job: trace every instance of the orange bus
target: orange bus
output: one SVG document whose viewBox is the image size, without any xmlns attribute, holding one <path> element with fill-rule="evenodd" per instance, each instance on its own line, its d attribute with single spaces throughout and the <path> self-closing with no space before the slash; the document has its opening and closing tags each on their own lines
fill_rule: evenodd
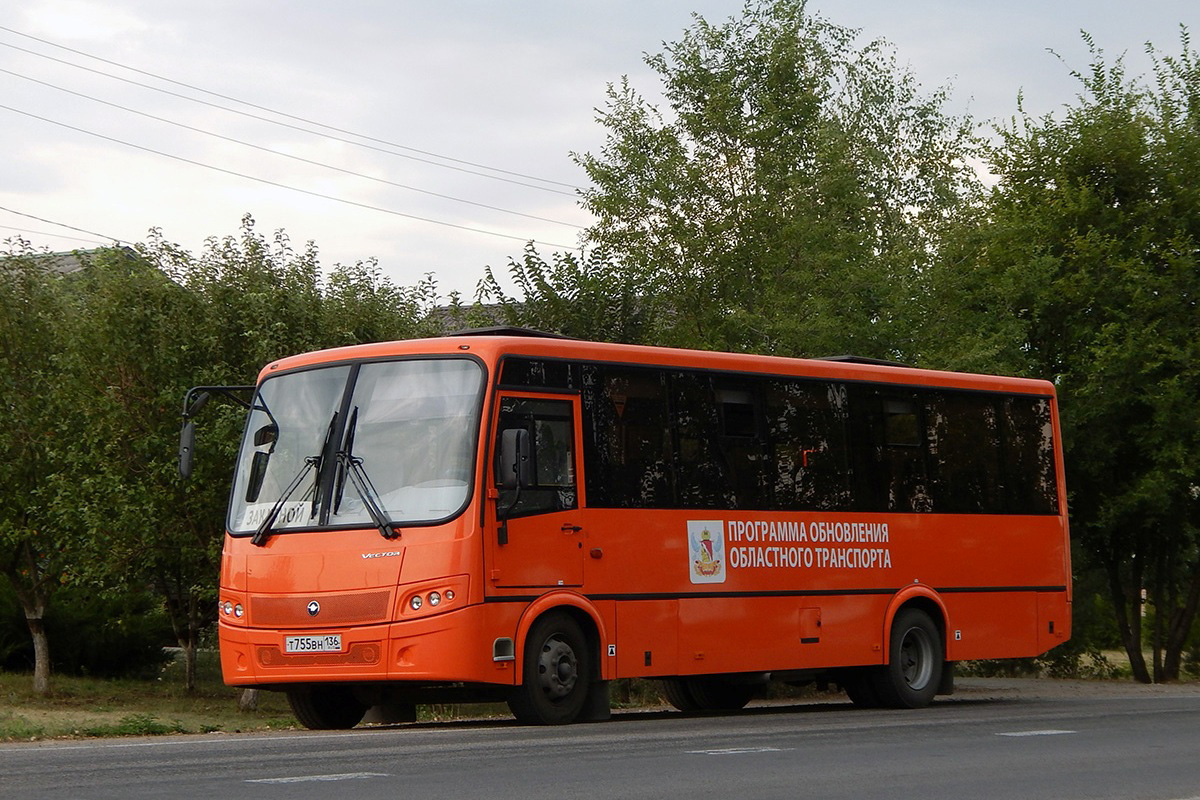
<svg viewBox="0 0 1200 800">
<path fill-rule="evenodd" d="M 288 357 L 264 367 L 254 390 L 231 493 L 220 577 L 219 642 L 225 682 L 285 691 L 300 721 L 310 728 L 352 728 L 373 708 L 375 720 L 410 720 L 417 703 L 504 699 L 519 720 L 541 724 L 603 719 L 609 714 L 608 682 L 618 678 L 660 678 L 669 701 L 683 711 L 741 708 L 770 680 L 836 682 L 858 706 L 921 707 L 952 688 L 953 661 L 1037 656 L 1070 637 L 1071 593 L 1066 498 L 1054 386 L 1042 381 L 922 370 L 862 359 L 795 359 L 586 342 L 516 329 L 491 329 L 438 338 L 357 346 Z M 195 389 L 185 399 L 185 456 L 190 454 Z"/>
</svg>

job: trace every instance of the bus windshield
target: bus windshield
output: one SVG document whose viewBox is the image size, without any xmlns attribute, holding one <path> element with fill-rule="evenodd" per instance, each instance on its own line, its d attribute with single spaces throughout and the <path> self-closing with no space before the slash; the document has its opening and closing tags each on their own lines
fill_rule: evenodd
<svg viewBox="0 0 1200 800">
<path fill-rule="evenodd" d="M 272 532 L 323 527 L 375 526 L 371 504 L 395 527 L 446 520 L 463 510 L 469 497 L 483 383 L 482 367 L 468 359 L 407 359 L 304 370 L 265 379 L 256 395 L 240 451 L 228 521 L 231 534 L 253 533 L 275 511 Z"/>
</svg>

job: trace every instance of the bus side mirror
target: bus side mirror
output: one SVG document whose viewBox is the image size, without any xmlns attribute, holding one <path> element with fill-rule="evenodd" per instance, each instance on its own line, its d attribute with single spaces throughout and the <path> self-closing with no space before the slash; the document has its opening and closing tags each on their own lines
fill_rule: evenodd
<svg viewBox="0 0 1200 800">
<path fill-rule="evenodd" d="M 256 430 L 252 441 L 257 448 L 269 444 L 274 445 L 278 438 L 279 430 L 275 424 L 269 423 Z"/>
<path fill-rule="evenodd" d="M 183 424 L 180 435 L 179 456 L 179 463 L 178 468 L 180 476 L 185 479 L 190 478 L 193 467 L 193 456 L 195 440 L 195 424 L 189 419 Z"/>
<path fill-rule="evenodd" d="M 528 430 L 520 428 L 515 429 L 506 429 L 501 432 L 500 454 L 498 482 L 501 489 L 512 490 L 533 485 L 532 463 L 530 459 L 530 439 Z"/>
<path fill-rule="evenodd" d="M 188 391 L 184 398 L 183 417 L 184 421 L 180 434 L 179 457 L 178 471 L 182 478 L 189 479 L 193 470 L 193 458 L 195 442 L 195 427 L 192 419 L 207 403 L 212 395 L 197 388 Z"/>
</svg>

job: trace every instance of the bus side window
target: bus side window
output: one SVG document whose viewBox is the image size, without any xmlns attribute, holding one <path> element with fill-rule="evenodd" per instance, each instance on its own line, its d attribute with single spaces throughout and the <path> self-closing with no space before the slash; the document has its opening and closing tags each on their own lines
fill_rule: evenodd
<svg viewBox="0 0 1200 800">
<path fill-rule="evenodd" d="M 737 509 L 768 509 L 772 507 L 772 494 L 768 476 L 768 449 L 765 437 L 765 422 L 762 411 L 761 386 L 757 381 L 743 380 L 738 382 L 720 381 L 716 384 L 715 393 L 720 429 L 719 445 L 727 474 L 727 481 L 732 487 Z"/>
<path fill-rule="evenodd" d="M 771 454 L 768 467 L 774 498 L 774 508 L 781 510 L 815 510 L 828 511 L 850 509 L 849 470 L 847 464 L 846 424 L 848 415 L 847 391 L 845 385 L 806 380 L 772 379 L 765 386 L 765 411 Z"/>
<path fill-rule="evenodd" d="M 674 508 L 674 497 L 670 431 L 665 372 L 656 369 L 605 365 L 584 365 L 581 370 L 583 386 L 583 426 L 588 445 L 584 450 L 588 505 L 595 507 L 618 508 Z"/>
<path fill-rule="evenodd" d="M 863 510 L 909 512 L 935 511 L 926 476 L 926 436 L 923 418 L 923 405 L 913 393 L 888 392 L 884 394 L 876 389 L 859 387 L 852 392 L 852 424 L 855 440 L 854 450 L 855 474 L 859 507 Z"/>
<path fill-rule="evenodd" d="M 674 371 L 669 374 L 670 429 L 674 440 L 674 470 L 676 481 L 676 501 L 681 508 L 738 508 L 737 498 L 720 445 L 720 418 L 710 376 L 700 373 Z"/>
<path fill-rule="evenodd" d="M 531 445 L 529 456 L 532 462 L 533 485 L 521 489 L 518 497 L 514 490 L 501 490 L 499 506 L 504 509 L 516 499 L 516 503 L 506 516 L 513 517 L 574 509 L 578 505 L 574 464 L 574 444 L 572 410 L 570 401 L 521 398 L 505 398 L 502 403 L 497 428 L 496 454 L 500 452 L 500 438 L 507 429 L 522 429 L 528 432 Z M 499 489 L 498 477 L 494 480 Z"/>
</svg>

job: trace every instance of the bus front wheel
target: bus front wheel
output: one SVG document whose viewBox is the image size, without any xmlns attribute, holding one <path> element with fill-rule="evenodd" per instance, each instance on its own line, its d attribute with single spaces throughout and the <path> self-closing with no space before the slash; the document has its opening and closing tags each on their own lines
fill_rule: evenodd
<svg viewBox="0 0 1200 800">
<path fill-rule="evenodd" d="M 534 623 L 526 639 L 521 685 L 516 688 L 508 703 L 511 711 L 519 721 L 529 724 L 565 724 L 578 720 L 585 706 L 594 671 L 586 637 L 576 621 L 565 613 L 555 612 L 543 616 Z"/>
<path fill-rule="evenodd" d="M 905 608 L 898 612 L 893 623 L 890 640 L 888 662 L 876 672 L 875 688 L 882 705 L 893 708 L 923 708 L 931 703 L 939 688 L 944 664 L 944 648 L 941 634 L 937 626 L 925 612 L 914 608 Z"/>
<path fill-rule="evenodd" d="M 307 728 L 314 730 L 336 730 L 352 728 L 362 720 L 368 707 L 357 698 L 349 687 L 336 685 L 324 685 L 286 691 L 288 701 L 298 721 Z"/>
</svg>

